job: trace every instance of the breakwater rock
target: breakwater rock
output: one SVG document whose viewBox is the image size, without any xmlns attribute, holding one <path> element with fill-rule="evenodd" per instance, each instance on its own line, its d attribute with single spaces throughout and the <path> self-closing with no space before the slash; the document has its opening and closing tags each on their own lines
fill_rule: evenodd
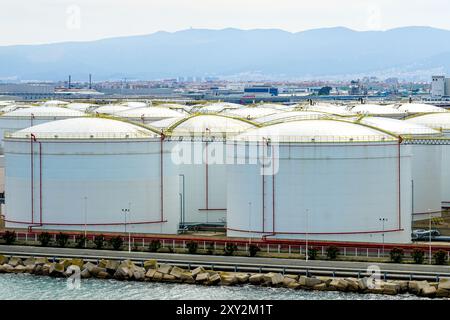
<svg viewBox="0 0 450 320">
<path fill-rule="evenodd" d="M 424 297 L 431 297 L 450 298 L 450 278 L 440 278 L 439 282 L 394 280 L 384 281 L 367 277 L 363 278 L 343 278 L 318 276 L 314 277 L 308 277 L 301 275 L 273 273 L 261 273 L 228 272 L 209 270 L 201 266 L 191 270 L 184 269 L 177 266 L 159 263 L 155 260 L 148 260 L 138 265 L 129 260 L 118 261 L 114 260 L 100 260 L 96 263 L 86 262 L 82 259 L 57 259 L 50 261 L 46 258 L 36 258 L 32 257 L 25 259 L 17 257 L 7 257 L 0 255 L 0 273 L 26 273 L 45 276 L 58 277 L 69 277 L 78 271 L 81 278 L 115 279 L 122 281 L 151 281 L 196 284 L 210 286 L 222 285 L 227 286 L 249 284 L 270 287 L 283 287 L 293 289 L 366 293 L 385 294 L 392 295 L 408 293 Z"/>
</svg>

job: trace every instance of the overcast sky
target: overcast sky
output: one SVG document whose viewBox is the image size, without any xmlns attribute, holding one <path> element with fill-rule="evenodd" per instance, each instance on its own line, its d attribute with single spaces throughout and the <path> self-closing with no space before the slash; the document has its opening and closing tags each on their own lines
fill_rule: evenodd
<svg viewBox="0 0 450 320">
<path fill-rule="evenodd" d="M 230 27 L 245 29 L 264 28 L 276 28 L 294 32 L 310 29 L 337 26 L 343 26 L 358 30 L 383 30 L 405 26 L 429 26 L 446 29 L 450 29 L 450 0 L 259 0 L 0 0 L 0 45 L 41 43 L 69 41 L 92 40 L 109 37 L 152 33 L 160 30 L 175 31 L 190 28 L 203 28 L 218 29 Z"/>
</svg>

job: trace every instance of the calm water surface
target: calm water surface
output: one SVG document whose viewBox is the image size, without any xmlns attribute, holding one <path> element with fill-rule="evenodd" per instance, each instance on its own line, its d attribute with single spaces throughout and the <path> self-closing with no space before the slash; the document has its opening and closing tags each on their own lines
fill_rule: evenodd
<svg viewBox="0 0 450 320">
<path fill-rule="evenodd" d="M 30 299 L 34 300 L 41 299 L 62 299 L 66 300 L 79 299 L 99 300 L 118 299 L 144 300 L 155 299 L 169 299 L 173 300 L 184 299 L 206 300 L 217 299 L 229 300 L 268 299 L 298 300 L 303 299 L 314 300 L 333 299 L 354 300 L 358 299 L 383 300 L 420 299 L 412 295 L 399 295 L 395 296 L 333 292 L 326 292 L 295 290 L 280 288 L 270 288 L 247 285 L 231 287 L 208 287 L 195 285 L 145 282 L 124 282 L 112 280 L 86 279 L 81 280 L 81 289 L 67 289 L 66 279 L 37 276 L 26 274 L 0 274 L 0 300 L 11 299 Z"/>
</svg>

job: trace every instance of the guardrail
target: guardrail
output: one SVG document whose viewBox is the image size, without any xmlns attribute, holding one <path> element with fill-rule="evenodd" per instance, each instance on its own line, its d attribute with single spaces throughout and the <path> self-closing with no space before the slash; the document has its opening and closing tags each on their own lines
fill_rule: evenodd
<svg viewBox="0 0 450 320">
<path fill-rule="evenodd" d="M 158 258 L 158 262 L 187 269 L 190 271 L 201 266 L 208 269 L 216 271 L 246 272 L 253 273 L 261 273 L 276 272 L 284 275 L 287 274 L 304 275 L 309 277 L 314 276 L 345 277 L 363 278 L 372 276 L 374 274 L 366 269 L 360 268 L 324 267 L 314 266 L 297 266 L 281 265 L 242 263 L 215 261 L 205 262 L 207 261 L 183 260 L 164 259 Z M 444 273 L 414 271 L 388 270 L 384 270 L 378 275 L 384 280 L 396 279 L 397 280 L 425 280 L 438 282 L 441 277 L 450 277 L 450 272 Z M 82 258 L 86 262 L 90 262 L 98 264 L 101 259 L 121 261 L 128 259 L 137 265 L 143 266 L 145 260 L 125 256 L 121 257 L 99 256 L 91 258 L 82 255 L 64 254 L 58 254 L 57 257 L 53 254 L 48 254 L 41 253 L 31 255 L 36 257 L 47 257 L 49 261 L 54 262 L 60 259 Z M 28 258 L 30 255 L 22 252 L 9 252 L 9 255 L 22 258 Z"/>
<path fill-rule="evenodd" d="M 179 236 L 175 237 L 154 235 L 131 235 L 130 239 L 131 247 L 138 250 L 144 250 L 150 245 L 152 241 L 159 241 L 162 248 L 183 249 L 187 249 L 187 244 L 192 241 L 197 243 L 199 250 L 210 251 L 223 251 L 227 244 L 236 244 L 236 251 L 245 252 L 249 252 L 251 244 L 259 247 L 260 251 L 269 254 L 286 254 L 290 256 L 301 256 L 306 254 L 307 247 L 305 241 L 284 240 L 276 239 L 235 239 L 231 238 L 227 239 L 217 239 L 205 237 L 191 236 Z M 412 252 L 416 249 L 420 249 L 424 251 L 424 261 L 429 259 L 430 246 L 427 244 L 420 244 L 416 243 L 403 245 L 397 244 L 363 243 L 338 242 L 309 241 L 307 249 L 316 248 L 318 256 L 325 257 L 328 248 L 331 246 L 337 247 L 339 256 L 350 257 L 355 257 L 378 258 L 389 257 L 390 250 L 394 248 L 399 248 L 403 250 L 404 258 L 412 258 Z M 39 244 L 38 237 L 41 232 L 16 232 L 17 239 L 28 245 Z M 447 260 L 450 261 L 450 245 L 442 245 L 432 244 L 431 249 L 432 256 L 437 250 L 444 250 L 447 254 Z M 104 236 L 106 241 L 114 237 L 119 236 L 122 238 L 124 247 L 128 246 L 128 235 L 120 234 L 105 234 Z M 79 233 L 64 233 L 69 235 L 69 244 L 76 244 L 76 237 L 83 234 Z M 101 234 L 87 234 L 88 240 L 94 241 L 96 236 Z M 53 237 L 53 241 L 56 241 L 56 237 L 59 232 L 48 232 Z"/>
</svg>

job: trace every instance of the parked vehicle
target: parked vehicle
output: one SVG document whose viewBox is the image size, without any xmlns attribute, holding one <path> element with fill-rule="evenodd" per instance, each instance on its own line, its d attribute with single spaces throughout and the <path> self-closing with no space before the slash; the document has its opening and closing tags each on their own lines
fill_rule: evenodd
<svg viewBox="0 0 450 320">
<path fill-rule="evenodd" d="M 428 230 L 422 229 L 416 229 L 418 230 L 413 230 L 412 235 L 412 240 L 417 241 L 429 240 L 430 238 L 430 232 L 431 234 L 431 240 L 433 240 L 441 235 L 439 231 L 435 229 Z"/>
</svg>

